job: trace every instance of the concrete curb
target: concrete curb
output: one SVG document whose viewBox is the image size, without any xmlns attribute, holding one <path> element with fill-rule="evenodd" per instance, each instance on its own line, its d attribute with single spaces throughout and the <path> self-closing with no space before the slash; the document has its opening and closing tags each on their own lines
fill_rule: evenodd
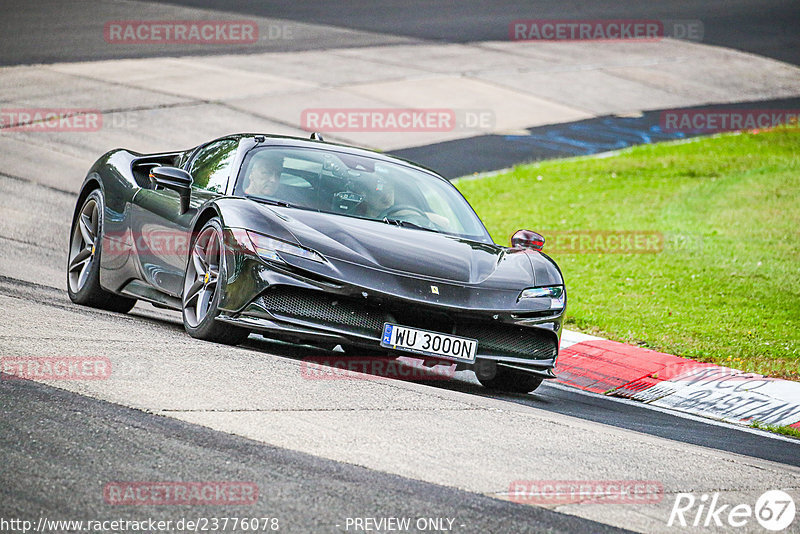
<svg viewBox="0 0 800 534">
<path fill-rule="evenodd" d="M 658 352 L 575 332 L 563 330 L 561 348 L 556 368 L 559 383 L 585 390 L 611 396 L 628 398 L 657 406 L 742 425 L 749 425 L 754 422 L 800 428 L 800 383 L 750 373 Z"/>
</svg>

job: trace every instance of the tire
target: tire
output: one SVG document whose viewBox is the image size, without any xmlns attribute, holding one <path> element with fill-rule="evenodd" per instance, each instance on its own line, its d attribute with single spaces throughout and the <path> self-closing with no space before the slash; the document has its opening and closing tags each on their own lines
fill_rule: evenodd
<svg viewBox="0 0 800 534">
<path fill-rule="evenodd" d="M 136 304 L 136 299 L 120 296 L 102 289 L 99 279 L 104 207 L 103 195 L 99 189 L 95 189 L 87 196 L 76 215 L 71 229 L 67 269 L 67 287 L 69 296 L 73 303 L 116 312 L 127 313 Z"/>
<path fill-rule="evenodd" d="M 226 271 L 222 227 L 217 217 L 209 220 L 192 240 L 184 280 L 184 287 L 182 297 L 182 313 L 184 328 L 189 335 L 198 339 L 229 345 L 235 345 L 244 341 L 250 333 L 247 329 L 215 320 L 219 312 L 218 306 L 222 292 L 219 287 L 219 281 L 224 280 Z"/>
<path fill-rule="evenodd" d="M 498 365 L 496 375 L 491 379 L 477 377 L 481 384 L 488 389 L 499 391 L 518 393 L 528 393 L 537 389 L 542 382 L 543 378 L 533 374 L 508 368 Z"/>
</svg>

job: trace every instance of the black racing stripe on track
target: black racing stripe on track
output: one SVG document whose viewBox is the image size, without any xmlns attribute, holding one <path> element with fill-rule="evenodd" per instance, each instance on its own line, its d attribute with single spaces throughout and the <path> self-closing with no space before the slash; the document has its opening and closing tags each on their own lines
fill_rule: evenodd
<svg viewBox="0 0 800 534">
<path fill-rule="evenodd" d="M 436 171 L 449 179 L 466 176 L 476 173 L 505 169 L 515 165 L 545 160 L 597 154 L 640 144 L 693 138 L 710 134 L 686 132 L 664 132 L 660 126 L 661 114 L 666 111 L 719 110 L 743 109 L 756 110 L 772 109 L 796 113 L 800 110 L 800 98 L 776 99 L 650 110 L 637 117 L 626 117 L 611 115 L 576 121 L 528 128 L 512 135 L 484 135 L 389 151 L 393 155 L 419 163 Z"/>
<path fill-rule="evenodd" d="M 37 521 L 40 515 L 51 519 L 172 519 L 204 517 L 278 517 L 282 532 L 343 532 L 346 517 L 455 517 L 454 532 L 486 533 L 525 532 L 599 533 L 624 531 L 595 522 L 537 507 L 522 505 L 282 449 L 198 426 L 101 401 L 25 380 L 0 380 L 0 446 L 4 469 L 0 470 L 0 517 Z M 247 506 L 111 506 L 103 500 L 104 484 L 115 481 L 244 481 L 257 483 L 259 490 L 258 504 Z M 462 457 L 465 469 L 470 469 L 468 455 Z M 408 462 L 419 461 L 410 450 Z"/>
</svg>

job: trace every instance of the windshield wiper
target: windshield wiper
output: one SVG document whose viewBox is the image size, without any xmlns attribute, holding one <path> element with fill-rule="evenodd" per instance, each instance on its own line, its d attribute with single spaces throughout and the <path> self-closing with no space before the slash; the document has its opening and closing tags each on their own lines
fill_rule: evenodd
<svg viewBox="0 0 800 534">
<path fill-rule="evenodd" d="M 381 220 L 385 223 L 397 226 L 402 227 L 417 229 L 431 232 L 438 233 L 437 231 L 431 228 L 426 227 L 418 225 L 409 221 L 397 219 L 390 219 L 385 217 Z"/>
<path fill-rule="evenodd" d="M 249 196 L 249 198 L 258 202 L 265 203 L 271 205 L 285 207 L 297 208 L 298 206 L 289 203 L 284 201 L 275 200 L 258 197 Z"/>
</svg>

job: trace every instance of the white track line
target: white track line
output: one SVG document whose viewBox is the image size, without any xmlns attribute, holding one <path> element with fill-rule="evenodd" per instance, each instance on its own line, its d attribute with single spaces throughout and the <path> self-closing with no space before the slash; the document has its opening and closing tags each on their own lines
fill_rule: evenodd
<svg viewBox="0 0 800 534">
<path fill-rule="evenodd" d="M 629 399 L 609 396 L 587 391 L 550 380 L 543 383 L 543 386 L 551 387 L 562 390 L 600 398 L 633 406 L 640 407 L 694 421 L 705 423 L 711 425 L 729 428 L 748 433 L 796 444 L 800 443 L 800 440 L 788 437 L 778 434 L 754 428 L 734 424 L 695 415 L 684 412 L 672 410 Z"/>
</svg>

